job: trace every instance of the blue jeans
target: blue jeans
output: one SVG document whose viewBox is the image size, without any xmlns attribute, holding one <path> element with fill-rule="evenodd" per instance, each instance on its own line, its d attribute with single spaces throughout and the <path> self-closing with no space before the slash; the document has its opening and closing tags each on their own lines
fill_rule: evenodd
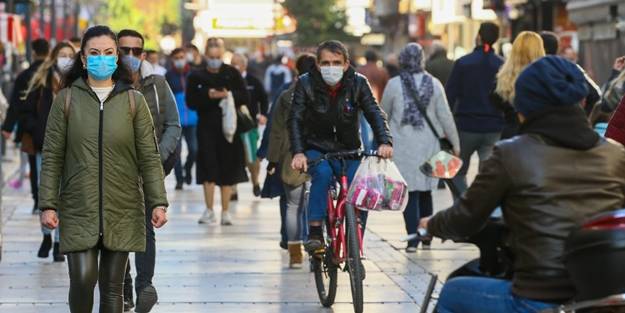
<svg viewBox="0 0 625 313">
<path fill-rule="evenodd" d="M 501 312 L 524 313 L 532 313 L 557 306 L 557 304 L 541 302 L 520 297 L 512 294 L 510 281 L 489 278 L 475 277 L 459 277 L 452 279 L 445 283 L 440 295 L 437 306 L 437 313 L 497 313 Z"/>
<path fill-rule="evenodd" d="M 196 159 L 198 149 L 197 136 L 197 126 L 182 126 L 182 135 L 180 140 L 185 139 L 187 146 L 188 150 L 188 154 L 184 165 L 185 175 L 191 175 L 191 170 Z M 183 182 L 183 167 L 182 163 L 181 156 L 178 156 L 178 159 L 175 165 L 174 169 L 176 180 L 179 184 Z"/>
<path fill-rule="evenodd" d="M 328 193 L 332 185 L 335 181 L 333 168 L 337 171 L 341 170 L 341 161 L 337 160 L 325 160 L 308 170 L 311 177 L 311 185 L 309 202 L 308 217 L 309 222 L 314 222 L 323 221 L 327 214 L 327 209 Z M 350 184 L 360 164 L 360 160 L 346 160 L 346 173 Z M 315 150 L 309 150 L 305 153 L 308 160 L 315 160 L 324 155 L 320 152 Z M 335 174 L 341 174 L 339 172 Z"/>
</svg>

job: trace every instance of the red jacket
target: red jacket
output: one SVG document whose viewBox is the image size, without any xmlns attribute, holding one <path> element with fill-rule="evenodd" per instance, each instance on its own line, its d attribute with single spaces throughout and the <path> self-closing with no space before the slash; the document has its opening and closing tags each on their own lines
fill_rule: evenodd
<svg viewBox="0 0 625 313">
<path fill-rule="evenodd" d="M 606 133 L 605 137 L 615 140 L 624 145 L 625 145 L 625 96 L 621 101 L 613 115 L 609 123 Z"/>
</svg>

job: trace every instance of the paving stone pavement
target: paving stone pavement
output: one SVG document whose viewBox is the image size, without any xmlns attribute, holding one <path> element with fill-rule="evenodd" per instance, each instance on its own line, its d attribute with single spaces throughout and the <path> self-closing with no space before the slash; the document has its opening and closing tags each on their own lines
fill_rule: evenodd
<svg viewBox="0 0 625 313">
<path fill-rule="evenodd" d="M 313 276 L 305 269 L 292 271 L 286 267 L 289 255 L 278 247 L 279 214 L 276 200 L 261 200 L 252 197 L 250 184 L 244 184 L 239 187 L 240 199 L 232 209 L 234 226 L 200 225 L 196 222 L 205 207 L 200 186 L 186 186 L 184 191 L 173 191 L 173 176 L 167 179 L 168 194 L 171 204 L 168 225 L 157 231 L 157 263 L 154 283 L 159 293 L 159 303 L 152 312 L 158 313 L 169 312 L 241 312 L 330 313 L 353 312 L 347 274 L 341 272 L 336 304 L 330 309 L 322 308 L 317 299 Z M 418 312 L 431 272 L 439 274 L 439 284 L 451 270 L 477 255 L 476 249 L 469 246 L 435 241 L 431 250 L 421 250 L 408 256 L 403 250 L 405 244 L 399 240 L 405 235 L 401 213 L 386 212 L 370 214 L 366 239 L 366 258 L 364 262 L 367 272 L 364 289 L 365 313 L 386 312 Z M 35 258 L 41 238 L 37 217 L 31 215 L 32 201 L 27 187 L 20 191 L 5 189 L 3 213 L 4 229 L 3 255 L 0 264 L 0 313 L 25 313 L 38 312 L 53 313 L 68 312 L 67 302 L 68 278 L 66 264 Z M 435 209 L 445 208 L 451 201 L 447 191 L 435 191 Z M 5 168 L 15 168 L 16 164 L 9 162 L 4 164 Z"/>
</svg>

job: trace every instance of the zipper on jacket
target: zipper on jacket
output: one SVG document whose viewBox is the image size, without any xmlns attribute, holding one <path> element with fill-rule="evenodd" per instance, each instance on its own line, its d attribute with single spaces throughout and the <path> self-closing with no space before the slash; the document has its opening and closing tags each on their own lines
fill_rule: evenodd
<svg viewBox="0 0 625 313">
<path fill-rule="evenodd" d="M 99 234 L 101 238 L 103 235 L 103 150 L 102 152 L 103 146 L 103 117 L 104 101 L 100 100 L 99 121 L 98 145 L 99 173 Z"/>
</svg>

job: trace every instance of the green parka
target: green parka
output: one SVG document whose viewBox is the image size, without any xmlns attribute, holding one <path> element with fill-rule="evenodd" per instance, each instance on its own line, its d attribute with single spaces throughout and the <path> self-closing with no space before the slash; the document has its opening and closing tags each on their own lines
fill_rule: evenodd
<svg viewBox="0 0 625 313">
<path fill-rule="evenodd" d="M 72 85 L 70 112 L 65 113 L 65 102 L 68 90 L 63 88 L 54 100 L 48 120 L 43 149 L 43 161 L 39 193 L 39 206 L 43 209 L 53 208 L 58 211 L 60 223 L 61 251 L 66 253 L 85 250 L 96 246 L 101 236 L 104 247 L 113 251 L 145 251 L 145 207 L 168 206 L 162 168 L 151 115 L 144 98 L 139 92 L 132 90 L 130 85 L 118 81 L 108 98 L 102 103 L 84 79 L 78 79 Z M 131 108 L 129 94 L 135 96 L 135 109 Z M 144 191 L 146 195 L 144 205 Z"/>
</svg>

